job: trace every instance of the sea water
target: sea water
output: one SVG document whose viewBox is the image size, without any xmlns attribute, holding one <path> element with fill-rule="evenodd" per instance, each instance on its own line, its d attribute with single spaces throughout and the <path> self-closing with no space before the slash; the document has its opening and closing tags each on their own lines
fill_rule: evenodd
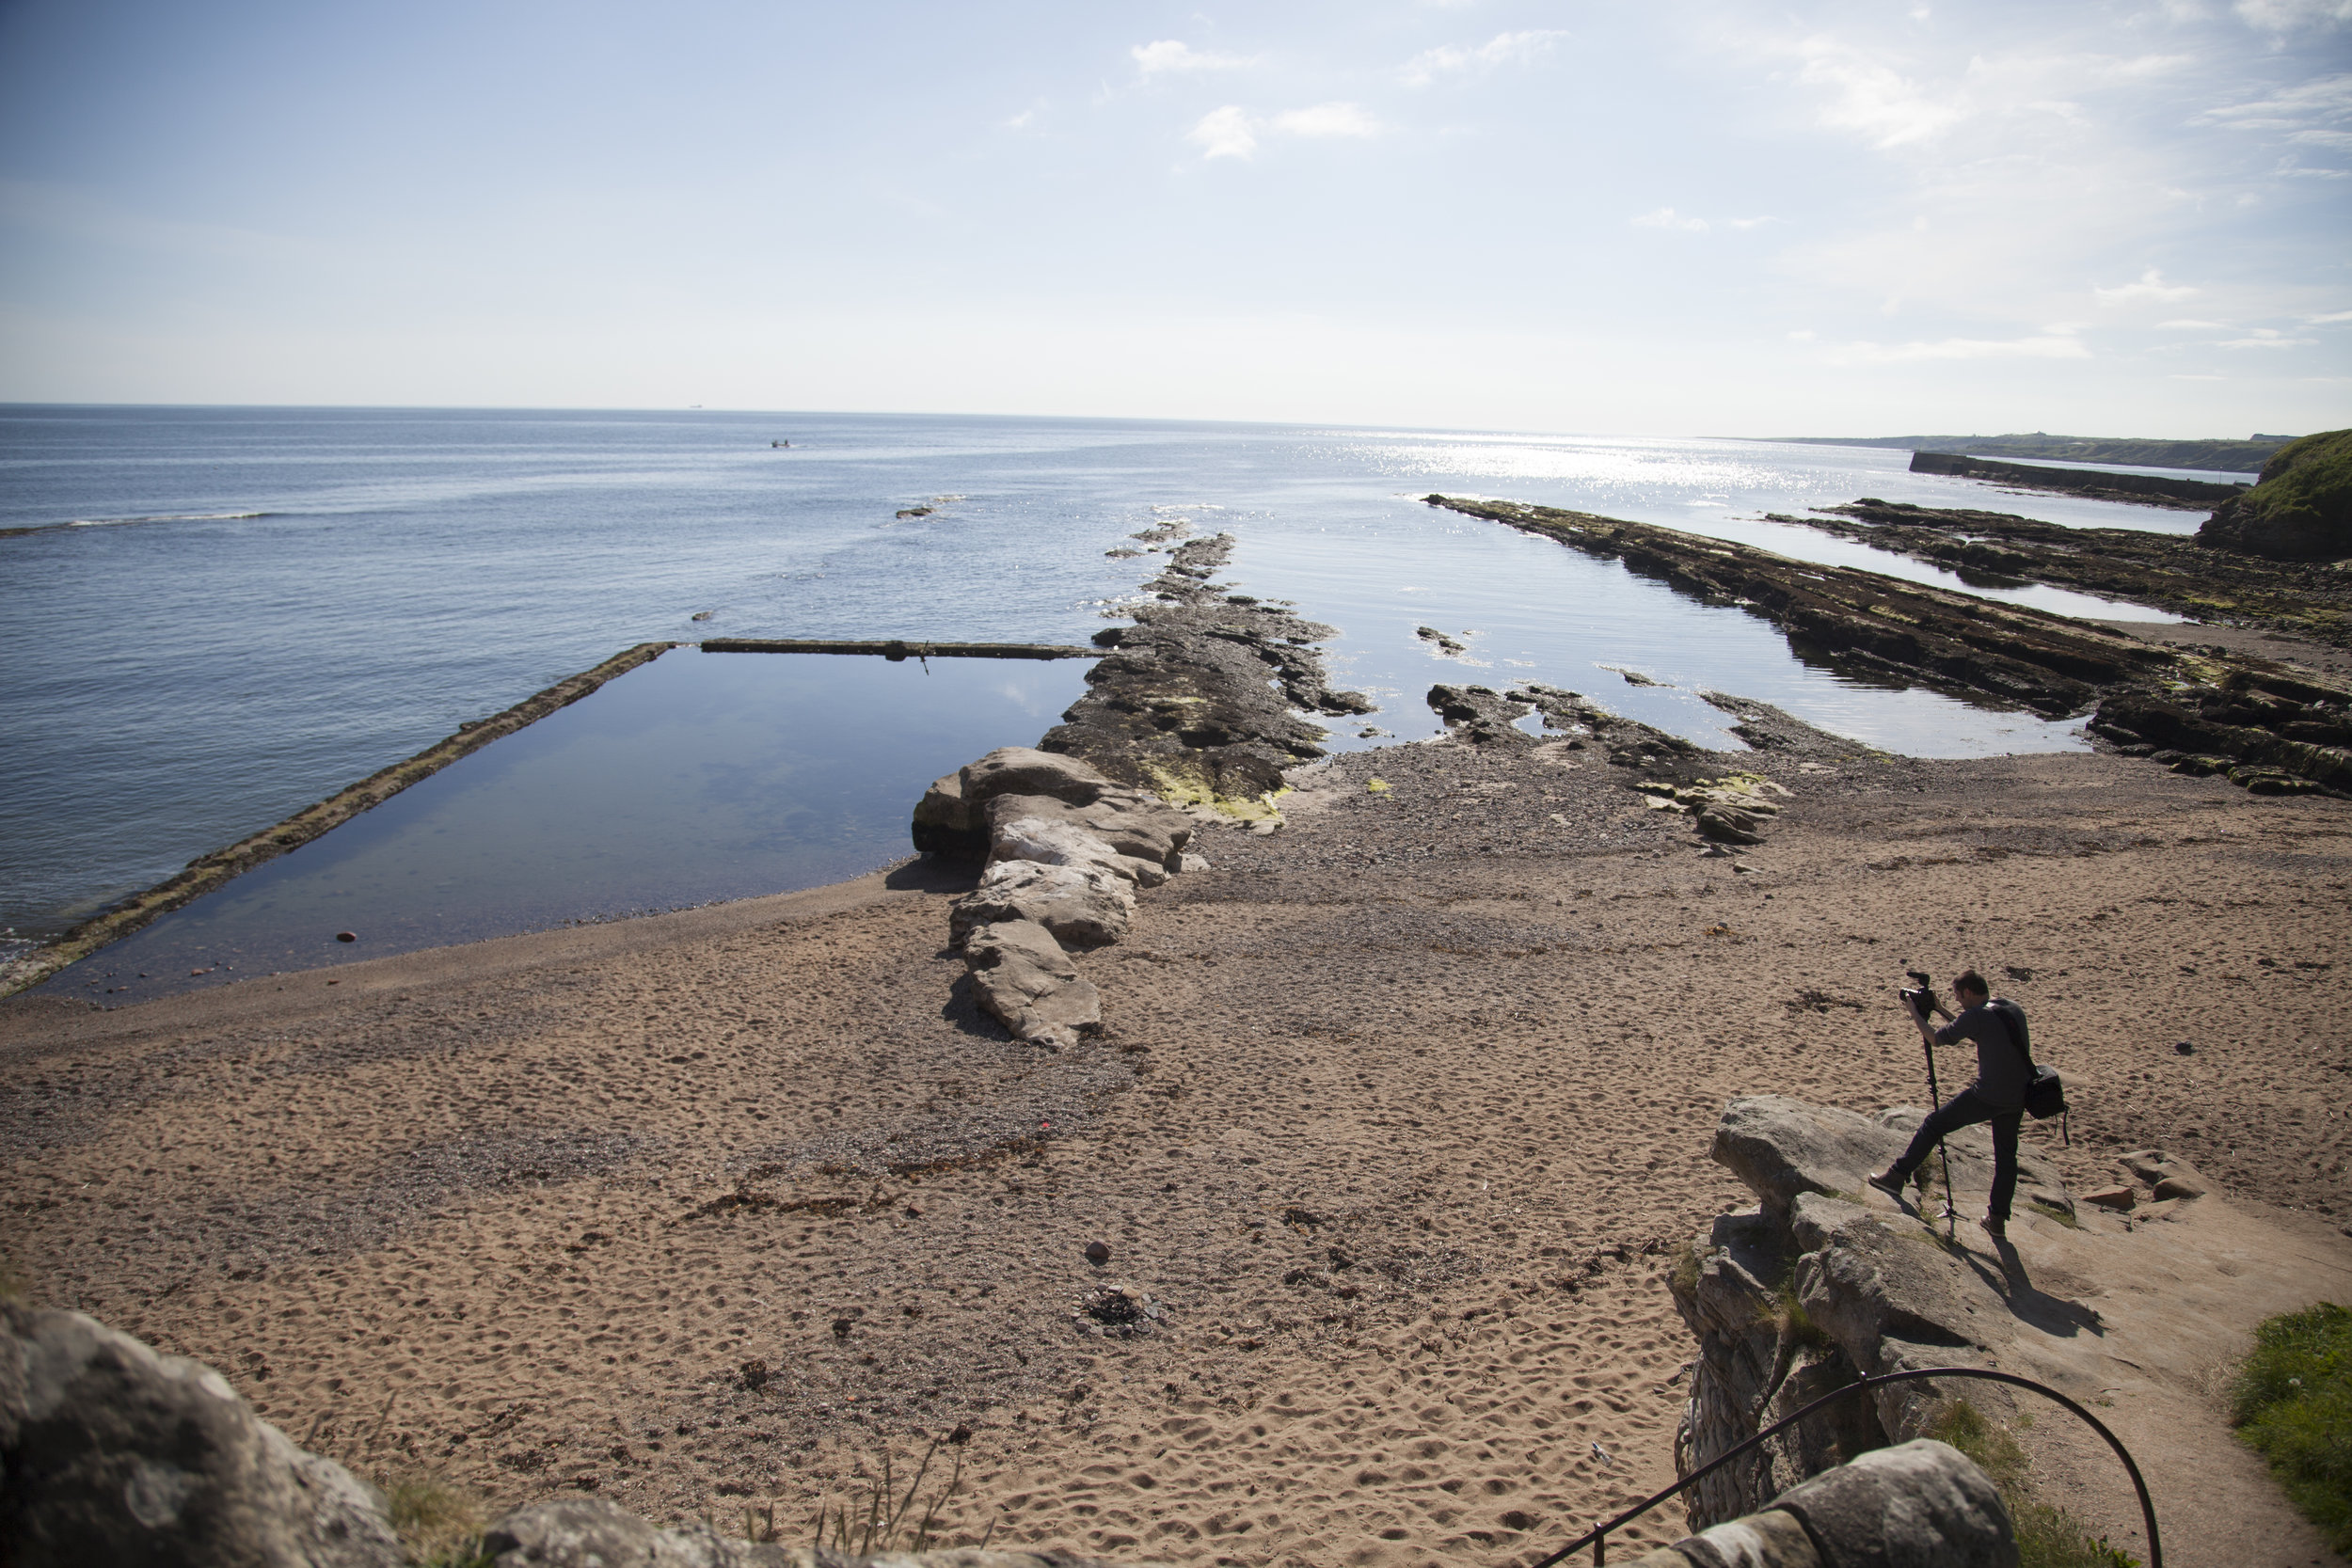
<svg viewBox="0 0 2352 1568">
<path fill-rule="evenodd" d="M 0 408 L 0 927 L 35 940 L 637 641 L 723 636 L 1082 641 L 1136 597 L 1161 557 L 1112 555 L 1135 533 L 1172 521 L 1240 540 L 1224 579 L 1336 625 L 1333 678 L 1373 693 L 1382 711 L 1334 732 L 1335 746 L 1395 743 L 1437 729 L 1422 695 L 1434 681 L 1544 679 L 1709 744 L 1730 744 L 1701 688 L 1761 697 L 1870 745 L 1927 756 L 2080 746 L 2075 729 L 1919 692 L 1883 689 L 1802 663 L 1770 626 L 1742 611 L 1705 606 L 1549 542 L 1420 503 L 1428 491 L 1509 497 L 1693 530 L 1963 589 L 1951 574 L 1763 518 L 1862 497 L 1995 508 L 2071 525 L 2193 530 L 2196 514 L 1995 490 L 1966 479 L 1908 473 L 1904 451 L 1695 439 L 1637 439 L 1136 421 L 852 415 L 42 407 Z M 838 756 L 899 815 L 913 802 L 870 732 L 790 718 L 788 704 L 767 711 Z M 810 885 L 861 868 L 814 851 L 794 867 L 768 864 L 756 891 Z M 2072 613 L 2165 617 L 2037 587 L 1987 594 Z M 1051 722 L 1014 706 L 957 745 L 1029 742 Z M 595 914 L 558 893 L 514 906 L 523 926 Z M 611 759 L 547 774 L 589 799 Z M 1447 659 L 1415 631 L 1426 624 L 1463 640 L 1467 655 Z M 746 890 L 715 883 L 659 895 L 684 903 Z M 787 781 L 770 809 L 796 809 Z"/>
</svg>

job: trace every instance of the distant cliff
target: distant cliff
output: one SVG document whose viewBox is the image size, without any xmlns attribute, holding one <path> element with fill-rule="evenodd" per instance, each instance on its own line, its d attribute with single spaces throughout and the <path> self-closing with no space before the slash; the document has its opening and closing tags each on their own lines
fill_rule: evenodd
<svg viewBox="0 0 2352 1568">
<path fill-rule="evenodd" d="M 2279 561 L 2334 561 L 2352 558 L 2352 429 L 2310 436 L 2287 445 L 2266 463 L 2255 486 L 2222 503 L 2198 532 L 2198 543 Z"/>
<path fill-rule="evenodd" d="M 2247 439 L 2169 440 L 2147 438 L 2091 438 L 2037 433 L 1996 436 L 1916 436 L 1861 438 L 1821 437 L 1779 437 L 1772 439 L 1797 443 L 1920 451 L 1968 455 L 2254 473 L 2294 436 L 2256 435 Z"/>
<path fill-rule="evenodd" d="M 2248 486 L 2162 476 L 2117 473 L 2100 469 L 2075 469 L 2004 463 L 1973 456 L 1917 451 L 1909 465 L 1912 472 L 1947 474 L 2028 488 L 2109 499 L 2199 510 L 2214 507 L 2244 492 Z"/>
</svg>

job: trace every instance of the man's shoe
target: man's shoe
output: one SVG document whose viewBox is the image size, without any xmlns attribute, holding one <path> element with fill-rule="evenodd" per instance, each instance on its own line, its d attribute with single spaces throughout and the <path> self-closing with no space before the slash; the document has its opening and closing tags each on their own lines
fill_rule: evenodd
<svg viewBox="0 0 2352 1568">
<path fill-rule="evenodd" d="M 1989 1235 L 1997 1241 L 2006 1239 L 2006 1218 L 1996 1217 L 1988 1214 L 1979 1220 L 1979 1224 Z"/>
<path fill-rule="evenodd" d="M 1869 1174 L 1866 1179 L 1868 1184 L 1899 1202 L 1902 1198 L 1903 1180 L 1895 1175 L 1891 1170 Z"/>
</svg>

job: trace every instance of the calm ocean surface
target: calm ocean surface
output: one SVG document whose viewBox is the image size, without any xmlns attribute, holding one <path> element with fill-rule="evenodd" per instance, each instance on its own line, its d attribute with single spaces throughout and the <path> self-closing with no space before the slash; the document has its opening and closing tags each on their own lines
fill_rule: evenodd
<svg viewBox="0 0 2352 1568">
<path fill-rule="evenodd" d="M 33 530 L 0 541 L 0 928 L 36 939 L 632 642 L 714 635 L 1084 641 L 1158 563 L 1105 555 L 1136 531 L 1176 517 L 1241 541 L 1225 578 L 1338 626 L 1334 677 L 1382 701 L 1375 739 L 1337 731 L 1335 745 L 1390 744 L 1437 730 L 1421 694 L 1433 680 L 1549 680 L 1697 739 L 1724 744 L 1699 686 L 1764 698 L 1872 745 L 1929 756 L 2079 747 L 2072 727 L 1862 685 L 1798 662 L 1772 628 L 1740 611 L 1706 609 L 1562 547 L 1418 503 L 1432 489 L 1535 500 L 1710 532 L 1797 555 L 1963 587 L 1948 575 L 1759 518 L 1864 497 L 1994 508 L 2068 524 L 2192 531 L 2202 515 L 2010 493 L 1906 469 L 1907 452 L 1757 443 L 962 417 L 117 408 L 0 407 L 0 528 Z M 841 682 L 735 672 L 712 686 L 718 657 L 673 655 L 583 704 L 602 736 L 503 740 L 473 759 L 576 749 L 543 773 L 583 800 L 612 789 L 642 804 L 653 784 L 614 784 L 631 757 L 676 748 L 616 743 L 659 681 L 679 712 L 763 714 L 795 747 L 789 766 L 770 756 L 769 811 L 802 827 L 755 875 L 606 887 L 591 872 L 548 873 L 499 919 L 509 929 L 833 880 L 902 853 L 906 783 L 933 751 L 842 718 Z M 949 750 L 1033 741 L 1083 673 L 1074 662 L 941 711 L 870 689 L 871 714 Z M 762 745 L 749 731 L 660 786 L 668 798 L 727 796 L 722 776 Z M 370 828 L 379 871 L 459 828 Z M 2048 589 L 1992 594 L 2076 613 L 2136 613 Z M 1422 624 L 1469 637 L 1466 660 L 1439 659 L 1413 633 Z M 737 791 L 717 830 L 765 833 Z M 426 924 L 407 945 L 490 933 Z M 510 784 L 495 809 L 518 822 L 534 810 Z M 278 865 L 321 864 L 343 830 Z M 1669 684 L 1632 688 L 1613 664 Z M 888 807 L 845 813 L 844 792 Z"/>
</svg>

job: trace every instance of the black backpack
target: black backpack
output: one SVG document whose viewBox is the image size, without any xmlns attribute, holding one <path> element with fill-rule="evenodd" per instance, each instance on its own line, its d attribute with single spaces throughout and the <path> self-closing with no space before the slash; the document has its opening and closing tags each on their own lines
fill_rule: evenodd
<svg viewBox="0 0 2352 1568">
<path fill-rule="evenodd" d="M 2039 1121 L 2064 1116 L 2068 1110 L 2060 1076 L 2052 1069 L 2035 1063 L 2010 1015 L 2015 1006 L 2003 1000 L 1991 1004 L 1991 1008 L 1999 1019 L 2012 1044 L 2024 1057 L 2028 1070 L 2028 1081 L 2024 1106 L 2026 1113 Z"/>
</svg>

